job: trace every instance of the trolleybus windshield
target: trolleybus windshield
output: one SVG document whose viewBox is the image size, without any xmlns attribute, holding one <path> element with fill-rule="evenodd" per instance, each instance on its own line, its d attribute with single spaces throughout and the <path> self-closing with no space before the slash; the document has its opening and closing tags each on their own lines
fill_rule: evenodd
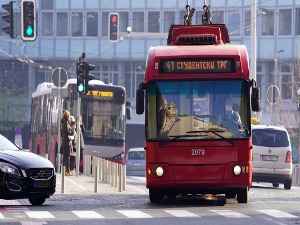
<svg viewBox="0 0 300 225">
<path fill-rule="evenodd" d="M 229 140 L 233 138 L 249 138 L 251 125 L 247 114 L 249 105 L 247 104 L 249 97 L 249 88 L 246 80 L 238 79 L 228 79 L 226 80 L 212 80 L 168 81 L 160 81 L 150 82 L 147 88 L 148 113 L 147 118 L 148 122 L 147 133 L 147 140 L 160 140 L 163 144 L 166 140 L 171 141 L 181 140 L 180 141 L 196 139 L 199 140 L 216 139 Z"/>
</svg>

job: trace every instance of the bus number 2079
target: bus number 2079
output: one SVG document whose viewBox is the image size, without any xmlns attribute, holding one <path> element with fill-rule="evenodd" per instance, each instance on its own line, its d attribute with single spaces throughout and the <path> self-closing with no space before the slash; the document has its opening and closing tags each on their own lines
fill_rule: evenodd
<svg viewBox="0 0 300 225">
<path fill-rule="evenodd" d="M 192 152 L 192 156 L 201 156 L 205 155 L 205 150 L 203 149 L 193 149 L 191 150 Z"/>
</svg>

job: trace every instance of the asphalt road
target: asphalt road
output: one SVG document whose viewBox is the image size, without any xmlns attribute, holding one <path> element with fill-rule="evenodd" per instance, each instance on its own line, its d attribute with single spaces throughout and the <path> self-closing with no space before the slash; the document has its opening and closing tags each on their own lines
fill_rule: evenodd
<svg viewBox="0 0 300 225">
<path fill-rule="evenodd" d="M 120 193 L 79 195 L 61 194 L 56 194 L 46 201 L 46 204 L 40 207 L 31 206 L 27 200 L 9 201 L 1 201 L 0 212 L 0 223 L 6 224 L 31 225 L 59 224 L 64 225 L 79 225 L 87 223 L 90 225 L 108 224 L 112 225 L 131 224 L 147 225 L 166 224 L 185 224 L 218 224 L 222 225 L 243 224 L 259 224 L 270 225 L 276 224 L 281 225 L 300 224 L 300 187 L 293 186 L 291 190 L 285 190 L 281 184 L 278 188 L 273 188 L 271 184 L 258 184 L 254 183 L 252 188 L 250 188 L 250 200 L 248 204 L 238 204 L 235 199 L 230 199 L 225 202 L 224 197 L 216 197 L 208 196 L 185 198 L 179 198 L 175 201 L 164 200 L 162 204 L 149 204 L 148 191 L 145 187 L 145 177 L 127 176 L 127 184 L 137 193 L 124 194 Z"/>
</svg>

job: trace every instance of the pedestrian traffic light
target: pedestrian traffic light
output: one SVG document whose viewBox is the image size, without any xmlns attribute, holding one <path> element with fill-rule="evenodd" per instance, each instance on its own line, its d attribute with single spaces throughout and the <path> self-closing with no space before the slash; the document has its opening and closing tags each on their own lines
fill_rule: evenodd
<svg viewBox="0 0 300 225">
<path fill-rule="evenodd" d="M 77 82 L 77 89 L 78 93 L 83 94 L 84 94 L 86 88 L 85 85 L 85 77 L 84 79 L 85 71 L 85 62 L 78 61 L 80 62 L 77 62 L 76 66 Z"/>
<path fill-rule="evenodd" d="M 22 0 L 21 3 L 21 36 L 23 41 L 34 41 L 36 38 L 36 15 L 35 0 Z"/>
<path fill-rule="evenodd" d="M 119 36 L 119 13 L 111 12 L 113 13 L 109 13 L 109 15 L 108 38 L 109 42 L 118 42 Z"/>
<path fill-rule="evenodd" d="M 13 2 L 9 2 L 11 3 L 1 5 L 3 6 L 1 7 L 8 12 L 8 14 L 3 16 L 2 15 L 2 20 L 8 23 L 8 25 L 4 27 L 2 27 L 2 31 L 6 33 L 12 38 L 16 37 L 14 35 L 13 17 Z"/>
<path fill-rule="evenodd" d="M 85 93 L 86 95 L 89 90 L 89 86 L 88 84 L 89 80 L 93 80 L 95 76 L 91 74 L 89 74 L 89 71 L 91 71 L 95 69 L 95 65 L 89 64 L 86 61 L 85 72 L 85 77 L 84 75 L 85 81 Z"/>
</svg>

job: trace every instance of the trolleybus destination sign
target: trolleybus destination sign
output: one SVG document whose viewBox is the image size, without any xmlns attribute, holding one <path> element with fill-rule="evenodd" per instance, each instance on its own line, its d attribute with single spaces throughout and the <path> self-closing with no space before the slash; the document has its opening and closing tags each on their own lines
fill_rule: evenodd
<svg viewBox="0 0 300 225">
<path fill-rule="evenodd" d="M 233 73 L 235 72 L 234 61 L 233 59 L 200 59 L 194 58 L 188 59 L 184 58 L 186 59 L 162 59 L 160 62 L 160 73 L 165 74 L 180 74 L 185 73 L 189 74 L 206 73 Z"/>
</svg>

